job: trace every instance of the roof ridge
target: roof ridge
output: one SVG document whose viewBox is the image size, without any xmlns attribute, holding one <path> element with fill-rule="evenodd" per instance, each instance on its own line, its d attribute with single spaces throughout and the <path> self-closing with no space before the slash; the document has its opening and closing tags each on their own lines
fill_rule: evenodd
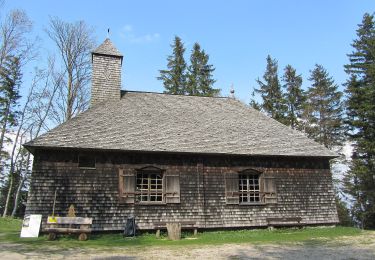
<svg viewBox="0 0 375 260">
<path fill-rule="evenodd" d="M 139 93 L 152 94 L 165 95 L 176 96 L 191 97 L 208 98 L 218 98 L 227 99 L 231 99 L 230 97 L 220 96 L 208 96 L 190 95 L 180 94 L 164 93 L 151 91 L 147 91 L 131 90 L 123 90 L 121 91 L 132 93 Z"/>
</svg>

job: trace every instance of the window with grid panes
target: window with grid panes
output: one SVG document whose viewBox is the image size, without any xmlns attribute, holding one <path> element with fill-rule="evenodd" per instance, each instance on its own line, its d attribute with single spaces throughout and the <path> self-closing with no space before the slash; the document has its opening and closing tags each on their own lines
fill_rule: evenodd
<svg viewBox="0 0 375 260">
<path fill-rule="evenodd" d="M 141 171 L 137 173 L 136 180 L 136 186 L 137 202 L 147 202 L 152 203 L 163 202 L 163 177 L 161 172 L 155 171 Z"/>
<path fill-rule="evenodd" d="M 240 174 L 239 177 L 239 189 L 240 203 L 253 203 L 260 202 L 260 191 L 259 174 Z"/>
</svg>

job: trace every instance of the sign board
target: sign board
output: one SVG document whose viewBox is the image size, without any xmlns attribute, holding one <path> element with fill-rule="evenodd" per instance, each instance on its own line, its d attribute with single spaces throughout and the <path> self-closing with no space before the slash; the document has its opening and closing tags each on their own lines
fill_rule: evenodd
<svg viewBox="0 0 375 260">
<path fill-rule="evenodd" d="M 38 237 L 41 223 L 42 215 L 26 215 L 24 218 L 22 226 L 22 228 L 20 236 L 21 238 L 32 237 Z"/>
<path fill-rule="evenodd" d="M 47 223 L 57 223 L 57 217 L 53 216 L 48 216 Z"/>
</svg>

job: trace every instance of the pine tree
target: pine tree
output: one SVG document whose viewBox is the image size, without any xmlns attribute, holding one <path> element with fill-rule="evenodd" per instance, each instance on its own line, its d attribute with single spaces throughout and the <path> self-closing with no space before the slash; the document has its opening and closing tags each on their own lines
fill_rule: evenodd
<svg viewBox="0 0 375 260">
<path fill-rule="evenodd" d="M 262 98 L 262 102 L 261 106 L 263 111 L 265 111 L 268 115 L 277 120 L 283 123 L 285 122 L 285 116 L 286 108 L 282 93 L 278 75 L 278 64 L 276 59 L 272 59 L 269 54 L 267 57 L 267 65 L 266 70 L 263 76 L 264 82 L 258 79 L 257 78 L 257 82 L 260 88 L 255 90 L 255 92 L 260 94 Z"/>
<path fill-rule="evenodd" d="M 5 134 L 10 128 L 16 124 L 16 120 L 17 114 L 16 108 L 17 102 L 20 97 L 19 93 L 19 89 L 21 82 L 22 77 L 20 59 L 17 57 L 11 56 L 6 58 L 1 68 L 0 66 L 0 123 L 1 127 L 0 142 L 0 150 L 2 151 L 4 144 Z M 0 157 L 1 162 L 2 157 Z"/>
<path fill-rule="evenodd" d="M 353 220 L 352 219 L 350 215 L 350 211 L 347 207 L 346 203 L 337 195 L 336 195 L 335 199 L 337 211 L 339 222 L 341 226 L 354 226 Z"/>
<path fill-rule="evenodd" d="M 186 91 L 188 95 L 211 96 L 217 96 L 221 90 L 213 88 L 213 84 L 217 81 L 213 79 L 212 73 L 213 73 L 215 69 L 212 65 L 208 64 L 209 57 L 200 47 L 199 43 L 195 43 L 191 55 L 190 60 L 190 64 L 188 68 L 187 85 Z"/>
<path fill-rule="evenodd" d="M 213 79 L 213 77 L 212 73 L 213 73 L 215 69 L 212 64 L 208 64 L 209 59 L 209 55 L 204 52 L 206 51 L 202 50 L 201 55 L 201 62 L 202 66 L 200 78 L 200 95 L 203 96 L 218 96 L 220 92 L 220 89 L 217 89 L 213 88 L 213 84 L 217 81 Z"/>
<path fill-rule="evenodd" d="M 364 14 L 362 22 L 357 30 L 357 39 L 353 41 L 352 47 L 355 48 L 353 52 L 348 54 L 349 64 L 345 65 L 345 69 L 349 76 L 350 76 L 346 84 L 347 102 L 347 124 L 349 128 L 348 135 L 350 139 L 354 144 L 354 152 L 352 158 L 352 164 L 348 173 L 345 177 L 345 187 L 348 193 L 354 198 L 352 210 L 356 222 L 364 228 L 375 228 L 375 26 L 374 15 Z"/>
<path fill-rule="evenodd" d="M 171 46 L 173 50 L 173 54 L 168 56 L 167 60 L 168 62 L 167 67 L 169 68 L 166 70 L 160 70 L 160 76 L 156 78 L 162 81 L 165 89 L 164 93 L 175 94 L 186 94 L 186 70 L 187 66 L 184 57 L 185 48 L 184 47 L 181 38 L 175 36 L 174 42 Z"/>
<path fill-rule="evenodd" d="M 251 99 L 249 105 L 253 108 L 259 111 L 261 111 L 261 105 L 260 103 L 256 101 L 255 96 L 255 91 L 254 89 L 251 93 Z"/>
<path fill-rule="evenodd" d="M 190 64 L 188 68 L 187 85 L 187 93 L 190 95 L 197 95 L 199 92 L 200 75 L 201 73 L 202 67 L 201 60 L 202 62 L 201 55 L 202 57 L 201 49 L 200 45 L 197 43 L 195 43 L 190 57 Z"/>
<path fill-rule="evenodd" d="M 283 86 L 285 90 L 284 98 L 287 106 L 287 113 L 285 123 L 290 126 L 294 129 L 299 127 L 303 112 L 305 102 L 306 98 L 304 91 L 302 89 L 302 76 L 297 74 L 295 69 L 291 65 L 287 65 L 284 70 L 283 80 L 284 84 Z"/>
<path fill-rule="evenodd" d="M 307 100 L 304 117 L 307 125 L 305 129 L 308 135 L 316 141 L 328 148 L 331 148 L 336 145 L 341 145 L 343 138 L 343 125 L 342 119 L 343 105 L 341 100 L 342 95 L 334 81 L 323 66 L 319 65 L 315 65 L 315 67 L 312 71 L 309 79 L 312 83 L 307 92 Z"/>
</svg>

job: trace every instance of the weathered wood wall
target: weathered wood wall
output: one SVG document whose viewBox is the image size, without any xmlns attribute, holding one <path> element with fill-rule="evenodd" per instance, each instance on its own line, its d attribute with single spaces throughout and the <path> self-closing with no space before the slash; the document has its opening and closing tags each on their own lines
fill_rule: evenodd
<svg viewBox="0 0 375 260">
<path fill-rule="evenodd" d="M 127 216 L 135 216 L 138 229 L 153 229 L 152 222 L 175 221 L 196 221 L 200 228 L 245 227 L 267 226 L 266 217 L 302 217 L 303 224 L 333 224 L 338 222 L 331 176 L 328 159 L 319 158 L 299 158 L 211 156 L 160 154 L 136 154 L 108 152 L 94 152 L 97 161 L 95 169 L 79 169 L 78 164 L 79 151 L 36 151 L 26 214 L 42 214 L 44 218 L 52 213 L 52 209 L 54 194 L 57 188 L 56 214 L 65 215 L 70 205 L 75 204 L 77 216 L 88 217 L 93 217 L 93 230 L 120 230 L 124 228 Z M 137 169 L 151 165 L 164 169 L 168 172 L 180 174 L 181 204 L 155 205 L 124 204 L 119 202 L 118 193 L 118 169 Z M 256 169 L 276 178 L 278 204 L 264 205 L 226 205 L 225 200 L 225 180 L 224 175 L 229 172 L 235 172 L 249 168 Z"/>
</svg>

